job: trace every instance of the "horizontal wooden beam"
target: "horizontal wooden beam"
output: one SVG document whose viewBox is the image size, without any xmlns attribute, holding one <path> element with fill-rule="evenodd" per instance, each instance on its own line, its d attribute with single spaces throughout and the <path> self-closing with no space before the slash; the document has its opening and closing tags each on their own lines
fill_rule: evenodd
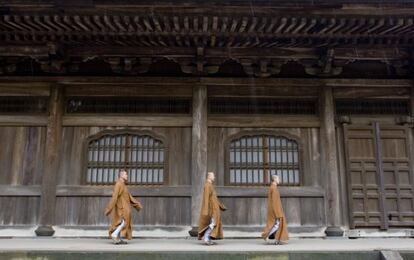
<svg viewBox="0 0 414 260">
<path fill-rule="evenodd" d="M 75 116 L 63 116 L 63 126 L 132 126 L 139 126 L 146 127 L 144 126 L 171 127 L 192 127 L 192 120 L 191 116 L 156 116 L 158 115 L 150 116 L 128 116 L 122 115 L 116 116 L 94 115 L 96 116 L 86 115 L 79 115 Z"/>
<path fill-rule="evenodd" d="M 132 185 L 127 188 L 134 196 L 143 197 L 191 197 L 191 186 L 174 186 L 176 187 L 146 186 L 141 187 Z M 61 197 L 108 197 L 112 195 L 113 186 L 90 186 L 84 185 L 68 186 L 58 185 L 57 188 L 56 196 Z M 267 197 L 268 187 L 235 187 L 217 186 L 216 188 L 217 192 L 220 197 Z M 38 185 L 25 186 L 21 185 L 0 185 L 0 197 L 17 197 L 40 196 L 41 192 L 41 187 Z M 312 197 L 321 198 L 325 196 L 324 190 L 322 188 L 306 186 L 300 187 L 285 187 L 281 186 L 279 189 L 282 197 Z"/>
<path fill-rule="evenodd" d="M 298 116 L 274 115 L 270 116 L 264 115 L 247 115 L 243 116 L 208 116 L 208 127 L 248 127 L 259 128 L 270 127 L 274 128 L 277 127 L 320 127 L 320 119 L 316 116 Z"/>
<path fill-rule="evenodd" d="M 46 115 L 37 115 L 33 116 L 27 115 L 0 115 L 0 126 L 47 126 L 47 121 L 48 119 Z"/>
<path fill-rule="evenodd" d="M 63 116 L 63 126 L 145 126 L 172 127 L 190 127 L 192 124 L 192 118 L 188 116 L 128 116 L 122 115 L 116 116 L 94 115 L 79 115 L 75 116 Z M 259 128 L 267 127 L 320 127 L 320 122 L 318 116 L 300 116 L 272 115 L 274 116 L 261 115 L 257 116 L 253 115 L 248 115 L 230 116 L 209 116 L 208 121 L 208 127 L 261 127 Z"/>
<path fill-rule="evenodd" d="M 147 96 L 150 97 L 154 96 L 161 97 L 192 97 L 192 86 L 188 84 L 182 85 L 169 85 L 159 84 L 158 86 L 152 85 L 121 85 L 115 83 L 111 84 L 95 84 L 72 86 L 66 86 L 65 96 L 69 97 L 72 96 L 124 96 L 131 97 L 138 96 L 143 97 Z"/>
<path fill-rule="evenodd" d="M 0 185 L 0 197 L 9 197 L 7 196 L 14 197 L 24 197 L 39 196 L 40 198 L 41 192 L 41 186 L 39 185 L 24 186 L 22 185 Z"/>
<path fill-rule="evenodd" d="M 356 87 L 360 88 L 367 87 L 393 87 L 400 88 L 411 87 L 414 82 L 410 79 L 354 79 L 336 78 L 332 79 L 320 78 L 233 78 L 228 78 L 189 77 L 98 77 L 94 76 L 88 77 L 77 77 L 64 76 L 60 77 L 40 76 L 16 77 L 18 76 L 4 76 L 0 78 L 0 86 L 15 83 L 23 84 L 24 83 L 37 84 L 54 83 L 63 84 L 67 88 L 75 88 L 81 85 L 91 85 L 95 86 L 108 84 L 114 86 L 114 84 L 121 85 L 132 85 L 136 86 L 140 85 L 155 86 L 160 87 L 169 85 L 188 86 L 192 86 L 195 84 L 203 84 L 209 86 L 251 86 L 288 87 L 317 87 L 330 86 L 335 88 L 348 87 Z"/>
<path fill-rule="evenodd" d="M 216 188 L 217 192 L 220 197 L 267 197 L 268 193 L 268 187 L 232 187 L 218 186 Z M 312 187 L 308 186 L 296 187 L 286 187 L 280 186 L 279 190 L 281 197 L 317 197 L 321 198 L 325 196 L 324 190 L 320 187 Z"/>
<path fill-rule="evenodd" d="M 140 187 L 136 186 L 129 186 L 128 189 L 132 195 L 142 197 L 191 197 L 190 186 L 165 187 L 153 186 L 155 187 L 149 186 Z M 57 197 L 76 197 L 83 196 L 106 197 L 112 195 L 113 186 L 57 186 Z"/>
<path fill-rule="evenodd" d="M 0 79 L 0 96 L 49 96 L 50 94 L 50 83 L 44 82 L 37 83 L 35 82 L 30 83 L 30 85 L 24 82 L 20 83 L 2 83 Z"/>
<path fill-rule="evenodd" d="M 333 92 L 333 97 L 339 99 L 356 99 L 360 98 L 381 99 L 409 99 L 410 95 L 410 87 L 388 87 L 384 88 L 372 87 L 367 87 L 363 88 L 359 87 L 348 87 L 344 88 L 336 88 Z"/>
<path fill-rule="evenodd" d="M 81 47 L 70 47 L 66 49 L 65 53 L 70 56 L 77 57 L 95 56 L 106 57 L 167 57 L 174 58 L 195 58 L 197 47 L 142 47 L 138 48 L 130 46 L 126 46 L 122 48 L 115 48 L 111 46 L 100 46 L 99 48 Z M 215 57 L 223 57 L 228 59 L 243 58 L 256 58 L 260 57 L 268 59 L 274 58 L 275 59 L 319 59 L 321 55 L 319 49 L 315 48 L 284 48 L 278 47 L 262 48 L 252 47 L 248 48 L 234 47 L 206 47 L 204 50 L 204 57 L 210 58 Z M 335 59 L 342 59 L 356 61 L 362 60 L 379 61 L 404 59 L 409 58 L 409 54 L 405 49 L 391 48 L 372 49 L 354 48 L 332 48 L 335 52 Z"/>
<path fill-rule="evenodd" d="M 25 56 L 48 57 L 49 54 L 53 54 L 55 53 L 55 49 L 52 45 L 50 46 L 41 45 L 39 46 L 31 46 L 29 45 L 25 46 L 21 46 L 8 45 L 4 46 L 0 46 L 0 57 L 5 56 L 3 57 L 10 56 Z"/>
</svg>

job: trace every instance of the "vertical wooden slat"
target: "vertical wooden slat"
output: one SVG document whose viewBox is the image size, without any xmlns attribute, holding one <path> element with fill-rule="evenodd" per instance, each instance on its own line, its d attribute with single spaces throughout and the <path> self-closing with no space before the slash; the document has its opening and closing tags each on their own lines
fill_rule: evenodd
<svg viewBox="0 0 414 260">
<path fill-rule="evenodd" d="M 385 198 L 386 194 L 385 193 L 384 180 L 383 157 L 382 143 L 381 136 L 380 127 L 378 122 L 374 122 L 373 125 L 375 133 L 375 145 L 376 149 L 375 150 L 377 165 L 377 172 L 379 188 L 379 196 L 380 196 L 379 200 L 380 204 L 381 220 L 381 229 L 385 229 L 384 230 L 388 229 L 388 219 L 386 214 L 385 205 Z"/>
<path fill-rule="evenodd" d="M 269 148 L 268 139 L 267 137 L 263 135 L 262 137 L 263 143 L 263 157 L 264 167 L 263 171 L 264 175 L 264 181 L 267 185 L 270 181 L 269 176 Z"/>
</svg>

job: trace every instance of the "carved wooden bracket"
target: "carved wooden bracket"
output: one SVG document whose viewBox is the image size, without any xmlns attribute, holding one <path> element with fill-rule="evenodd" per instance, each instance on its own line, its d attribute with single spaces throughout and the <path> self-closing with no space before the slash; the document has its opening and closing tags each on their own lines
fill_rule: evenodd
<svg viewBox="0 0 414 260">
<path fill-rule="evenodd" d="M 320 57 L 320 59 L 304 59 L 298 60 L 299 63 L 303 65 L 307 74 L 324 77 L 331 76 L 336 76 L 341 74 L 343 70 L 343 68 L 339 66 L 335 66 L 334 57 L 334 49 L 328 49 L 325 54 Z"/>
</svg>

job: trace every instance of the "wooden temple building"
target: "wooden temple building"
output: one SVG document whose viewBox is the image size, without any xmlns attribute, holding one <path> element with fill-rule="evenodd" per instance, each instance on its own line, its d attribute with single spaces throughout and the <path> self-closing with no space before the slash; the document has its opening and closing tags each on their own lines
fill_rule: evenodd
<svg viewBox="0 0 414 260">
<path fill-rule="evenodd" d="M 56 229 L 105 230 L 110 222 L 103 211 L 109 200 L 119 169 L 124 168 L 129 172 L 129 190 L 143 202 L 144 209 L 133 217 L 137 230 L 189 230 L 197 225 L 202 190 L 207 170 L 216 172 L 216 188 L 219 196 L 228 209 L 222 216 L 225 229 L 258 236 L 265 223 L 268 186 L 271 174 L 278 174 L 282 181 L 280 190 L 290 232 L 310 236 L 361 236 L 370 232 L 379 232 L 386 236 L 398 231 L 412 237 L 414 233 L 414 90 L 414 0 L 256 0 L 179 0 L 175 1 L 107 0 L 0 0 L 0 231 L 9 228 L 34 227 L 37 235 L 52 235 Z"/>
</svg>

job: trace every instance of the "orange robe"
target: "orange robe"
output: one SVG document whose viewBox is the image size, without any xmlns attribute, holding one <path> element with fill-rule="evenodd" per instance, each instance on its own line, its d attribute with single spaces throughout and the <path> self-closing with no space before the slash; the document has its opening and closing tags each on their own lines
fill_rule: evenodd
<svg viewBox="0 0 414 260">
<path fill-rule="evenodd" d="M 282 205 L 279 192 L 276 184 L 272 184 L 269 189 L 268 198 L 268 204 L 267 223 L 265 228 L 262 234 L 263 239 L 267 238 L 273 226 L 275 225 L 276 219 L 280 219 L 280 225 L 278 230 L 274 236 L 274 239 L 281 241 L 287 241 L 289 238 L 287 226 L 287 222 L 285 216 Z"/>
<path fill-rule="evenodd" d="M 215 227 L 210 235 L 212 239 L 223 239 L 223 234 L 221 218 L 221 210 L 226 210 L 225 206 L 218 200 L 216 192 L 214 186 L 211 182 L 207 181 L 204 188 L 202 203 L 200 216 L 198 230 L 198 239 L 201 240 L 211 221 L 211 218 L 214 218 L 216 226 Z"/>
<path fill-rule="evenodd" d="M 119 224 L 120 225 L 123 218 L 125 222 L 125 226 L 121 232 L 121 236 L 127 238 L 128 240 L 132 239 L 132 218 L 131 205 L 138 211 L 143 208 L 140 202 L 133 198 L 129 192 L 125 183 L 118 180 L 115 185 L 113 191 L 112 198 L 105 211 L 105 215 L 109 215 L 112 211 L 112 223 L 109 232 L 110 236 Z"/>
</svg>

